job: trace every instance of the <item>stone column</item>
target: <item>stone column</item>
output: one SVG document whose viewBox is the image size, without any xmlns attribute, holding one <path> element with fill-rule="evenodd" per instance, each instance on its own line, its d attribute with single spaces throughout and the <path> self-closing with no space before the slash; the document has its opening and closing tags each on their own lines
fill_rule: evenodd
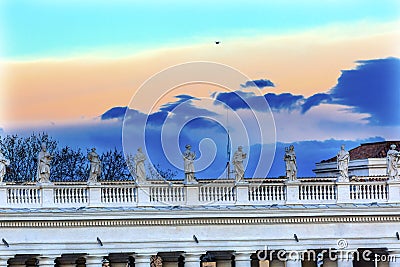
<svg viewBox="0 0 400 267">
<path fill-rule="evenodd" d="M 102 266 L 102 262 L 104 257 L 103 255 L 87 255 L 86 257 L 85 255 L 86 264 L 85 262 L 86 267 L 100 267 Z"/>
<path fill-rule="evenodd" d="M 7 263 L 9 259 L 13 257 L 14 256 L 0 256 L 0 266 L 5 267 L 9 266 L 8 265 L 8 263 Z"/>
<path fill-rule="evenodd" d="M 302 262 L 301 253 L 303 252 L 297 251 L 290 251 L 286 256 L 286 267 L 302 267 Z"/>
<path fill-rule="evenodd" d="M 150 267 L 151 257 L 151 255 L 149 254 L 139 254 L 141 255 L 136 255 L 134 256 L 135 260 L 135 267 Z"/>
<path fill-rule="evenodd" d="M 200 267 L 200 258 L 202 254 L 200 253 L 185 253 L 184 256 L 185 257 L 184 262 L 184 266 L 187 267 Z"/>
<path fill-rule="evenodd" d="M 389 251 L 388 259 L 389 267 L 400 267 L 400 251 L 398 250 L 396 251 Z"/>
<path fill-rule="evenodd" d="M 251 267 L 251 259 L 250 257 L 252 253 L 246 252 L 235 252 L 235 267 Z"/>
<path fill-rule="evenodd" d="M 354 252 L 355 251 L 345 250 L 341 250 L 337 252 L 337 267 L 351 267 L 353 266 Z"/>
<path fill-rule="evenodd" d="M 54 267 L 55 265 L 55 261 L 58 256 L 54 255 L 55 256 L 42 255 L 37 257 L 38 262 L 38 266 L 41 267 Z"/>
</svg>

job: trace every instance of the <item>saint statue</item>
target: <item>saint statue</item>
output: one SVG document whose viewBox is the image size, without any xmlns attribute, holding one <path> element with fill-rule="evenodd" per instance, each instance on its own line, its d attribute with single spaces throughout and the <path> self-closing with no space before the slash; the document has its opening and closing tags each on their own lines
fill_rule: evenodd
<svg viewBox="0 0 400 267">
<path fill-rule="evenodd" d="M 285 147 L 285 153 L 284 157 L 285 165 L 285 176 L 288 177 L 289 177 L 290 173 L 290 166 L 288 154 L 289 152 L 289 147 Z"/>
<path fill-rule="evenodd" d="M 99 156 L 96 152 L 96 148 L 92 148 L 87 157 L 90 163 L 90 169 L 88 183 L 97 183 L 98 181 L 98 177 L 100 177 L 101 173 L 101 162 L 99 158 Z"/>
<path fill-rule="evenodd" d="M 285 153 L 284 160 L 286 164 L 286 176 L 289 182 L 297 181 L 297 168 L 296 157 L 293 145 L 290 145 L 289 149 L 285 148 Z"/>
<path fill-rule="evenodd" d="M 234 167 L 235 176 L 235 180 L 236 182 L 240 182 L 244 177 L 244 172 L 245 172 L 244 168 L 243 161 L 247 156 L 247 154 L 245 153 L 243 153 L 243 149 L 242 146 L 239 146 L 237 150 L 234 154 L 233 157 L 232 163 Z"/>
<path fill-rule="evenodd" d="M 196 183 L 196 180 L 194 176 L 194 171 L 195 173 L 194 166 L 194 161 L 196 157 L 196 156 L 195 152 L 191 151 L 191 145 L 187 145 L 185 146 L 186 150 L 183 153 L 184 165 L 185 179 L 185 183 Z"/>
<path fill-rule="evenodd" d="M 146 159 L 147 159 L 145 155 L 142 151 L 142 148 L 138 148 L 137 151 L 137 152 L 134 157 L 135 166 L 136 182 L 139 183 L 146 183 L 146 176 L 145 165 L 144 163 Z"/>
<path fill-rule="evenodd" d="M 339 171 L 339 176 L 338 181 L 343 182 L 349 182 L 348 169 L 350 157 L 349 152 L 345 150 L 345 146 L 343 145 L 342 145 L 340 150 L 337 155 L 337 168 Z"/>
<path fill-rule="evenodd" d="M 52 155 L 51 154 L 47 152 L 47 148 L 45 143 L 42 143 L 41 148 L 42 148 L 38 155 L 37 181 L 40 183 L 50 183 L 50 164 L 52 159 Z"/>
<path fill-rule="evenodd" d="M 387 153 L 387 171 L 388 179 L 391 180 L 396 180 L 399 178 L 399 174 L 397 166 L 398 166 L 400 156 L 400 152 L 396 150 L 396 145 L 392 144 L 390 147 L 390 149 Z"/>
<path fill-rule="evenodd" d="M 7 167 L 10 163 L 10 161 L 4 157 L 4 156 L 1 150 L 0 151 L 0 183 L 2 183 L 6 173 L 6 165 Z"/>
</svg>

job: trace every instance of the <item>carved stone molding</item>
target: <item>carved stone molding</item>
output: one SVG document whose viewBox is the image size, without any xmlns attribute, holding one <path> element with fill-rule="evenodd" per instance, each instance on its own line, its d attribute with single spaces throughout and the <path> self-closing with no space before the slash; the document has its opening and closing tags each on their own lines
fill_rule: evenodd
<svg viewBox="0 0 400 267">
<path fill-rule="evenodd" d="M 41 228 L 56 227 L 60 228 L 65 227 L 115 227 L 138 226 L 174 226 L 197 225 L 249 225 L 272 224 L 304 224 L 327 223 L 354 223 L 387 222 L 400 222 L 400 215 L 386 215 L 372 216 L 329 216 L 307 217 L 295 217 L 245 218 L 210 218 L 160 219 L 102 219 L 80 220 L 57 220 L 35 221 L 31 220 L 15 221 L 0 221 L 0 228 L 21 228 L 30 227 Z"/>
</svg>

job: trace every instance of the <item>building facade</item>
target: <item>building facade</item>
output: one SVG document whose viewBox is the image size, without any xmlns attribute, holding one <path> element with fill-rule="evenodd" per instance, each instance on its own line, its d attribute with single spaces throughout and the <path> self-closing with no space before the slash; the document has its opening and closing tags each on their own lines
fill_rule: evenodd
<svg viewBox="0 0 400 267">
<path fill-rule="evenodd" d="M 400 266 L 400 181 L 390 179 L 382 173 L 360 176 L 347 182 L 338 182 L 332 166 L 332 174 L 328 177 L 320 177 L 300 178 L 294 181 L 273 178 L 261 179 L 246 179 L 240 182 L 229 180 L 204 180 L 194 183 L 151 181 L 140 186 L 133 182 L 72 183 L 47 183 L 29 184 L 1 183 L 0 188 L 0 266 L 25 267 L 41 266 L 76 267 L 90 266 L 139 267 L 161 266 L 166 267 L 282 267 L 318 266 L 331 267 Z M 376 166 L 368 158 L 365 166 Z M 321 173 L 329 173 L 329 168 L 320 168 Z M 360 166 L 353 162 L 350 166 Z"/>
</svg>

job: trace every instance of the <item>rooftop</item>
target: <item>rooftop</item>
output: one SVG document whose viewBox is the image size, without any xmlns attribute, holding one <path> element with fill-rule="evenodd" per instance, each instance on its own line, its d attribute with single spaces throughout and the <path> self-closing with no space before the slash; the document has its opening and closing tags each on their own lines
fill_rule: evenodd
<svg viewBox="0 0 400 267">
<path fill-rule="evenodd" d="M 390 148 L 390 145 L 395 144 L 397 148 L 400 147 L 400 141 L 381 141 L 383 142 L 364 143 L 357 147 L 350 150 L 349 151 L 351 160 L 355 160 L 371 158 L 384 158 L 387 156 L 387 152 Z M 323 160 L 319 163 L 336 162 L 336 156 L 326 160 Z"/>
</svg>

